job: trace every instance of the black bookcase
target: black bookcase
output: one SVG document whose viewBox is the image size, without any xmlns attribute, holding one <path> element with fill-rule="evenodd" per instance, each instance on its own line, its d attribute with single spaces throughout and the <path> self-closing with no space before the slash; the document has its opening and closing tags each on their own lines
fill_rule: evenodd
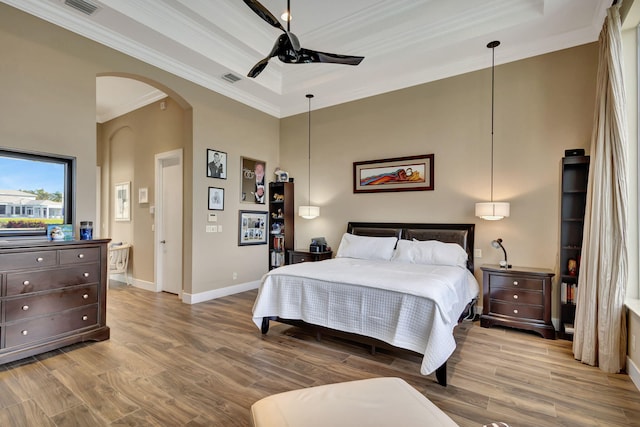
<svg viewBox="0 0 640 427">
<path fill-rule="evenodd" d="M 292 250 L 294 245 L 294 184 L 290 182 L 273 182 L 269 184 L 269 249 L 269 270 L 274 268 L 287 264 L 287 250 Z"/>
<path fill-rule="evenodd" d="M 559 338 L 573 340 L 576 292 L 578 284 L 579 269 L 583 238 L 583 234 L 590 156 L 566 156 L 562 160 L 561 222 L 560 227 L 560 296 L 559 300 L 560 313 Z"/>
</svg>

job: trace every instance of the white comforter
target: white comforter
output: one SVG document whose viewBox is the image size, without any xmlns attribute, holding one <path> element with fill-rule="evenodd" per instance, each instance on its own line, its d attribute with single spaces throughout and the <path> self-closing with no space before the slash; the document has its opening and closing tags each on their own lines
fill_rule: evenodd
<svg viewBox="0 0 640 427">
<path fill-rule="evenodd" d="M 260 328 L 263 317 L 278 316 L 285 319 L 299 319 L 313 324 L 375 338 L 396 346 L 424 354 L 420 373 L 426 375 L 432 373 L 448 359 L 455 349 L 453 329 L 466 304 L 478 296 L 479 286 L 473 275 L 465 268 L 448 266 L 409 264 L 387 261 L 375 261 L 347 258 L 338 258 L 312 263 L 303 263 L 285 266 L 272 270 L 264 276 L 253 310 L 253 321 Z"/>
</svg>

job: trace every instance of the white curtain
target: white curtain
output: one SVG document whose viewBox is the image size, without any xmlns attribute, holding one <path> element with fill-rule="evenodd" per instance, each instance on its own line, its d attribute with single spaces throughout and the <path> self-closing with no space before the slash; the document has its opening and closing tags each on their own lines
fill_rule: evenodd
<svg viewBox="0 0 640 427">
<path fill-rule="evenodd" d="M 590 153 L 591 157 L 582 252 L 578 286 L 573 351 L 576 359 L 610 373 L 620 372 L 625 367 L 626 345 L 626 325 L 624 300 L 627 277 L 627 243 L 626 239 L 627 203 L 626 165 L 627 159 L 627 130 L 625 114 L 625 102 L 622 67 L 621 24 L 618 4 L 609 8 L 605 22 L 599 38 L 600 49 L 594 124 Z"/>
</svg>

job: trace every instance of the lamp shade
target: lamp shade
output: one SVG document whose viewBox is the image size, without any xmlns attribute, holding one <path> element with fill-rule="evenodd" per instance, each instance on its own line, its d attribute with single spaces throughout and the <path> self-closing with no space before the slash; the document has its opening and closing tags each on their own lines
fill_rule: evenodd
<svg viewBox="0 0 640 427">
<path fill-rule="evenodd" d="M 488 220 L 499 220 L 509 216 L 510 212 L 510 203 L 506 202 L 482 202 L 480 203 L 476 203 L 475 208 L 475 215 L 483 219 Z"/>
<path fill-rule="evenodd" d="M 303 218 L 308 219 L 313 219 L 319 216 L 320 214 L 320 208 L 316 206 L 301 206 L 300 205 L 298 214 Z"/>
</svg>

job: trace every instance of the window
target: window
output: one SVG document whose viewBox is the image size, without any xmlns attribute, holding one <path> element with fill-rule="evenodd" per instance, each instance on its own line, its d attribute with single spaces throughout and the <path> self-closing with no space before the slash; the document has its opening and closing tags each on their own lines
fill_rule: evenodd
<svg viewBox="0 0 640 427">
<path fill-rule="evenodd" d="M 75 158 L 53 155 L 22 152 L 5 149 L 0 149 L 0 237 L 15 236 L 45 236 L 48 224 L 73 224 Z"/>
</svg>

